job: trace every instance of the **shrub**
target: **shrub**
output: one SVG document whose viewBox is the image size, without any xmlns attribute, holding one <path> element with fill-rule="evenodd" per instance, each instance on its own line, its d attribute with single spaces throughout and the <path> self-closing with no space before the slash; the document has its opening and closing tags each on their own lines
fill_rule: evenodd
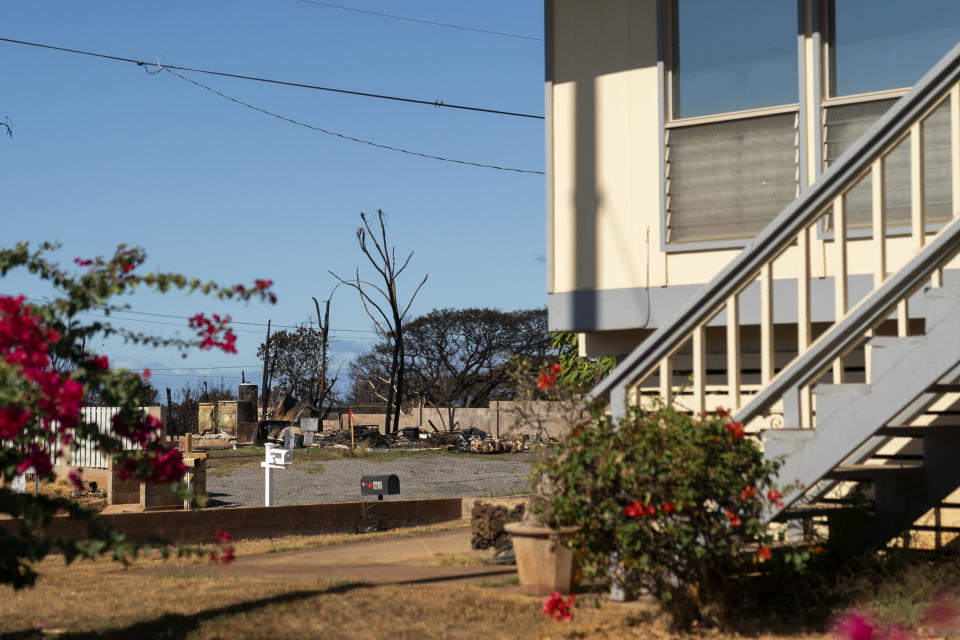
<svg viewBox="0 0 960 640">
<path fill-rule="evenodd" d="M 576 425 L 567 442 L 550 450 L 537 464 L 535 476 L 541 494 L 547 499 L 539 505 L 541 521 L 552 526 L 579 526 L 573 541 L 584 576 L 604 580 L 612 577 L 634 592 L 644 589 L 658 595 L 683 617 L 702 615 L 704 605 L 722 605 L 727 583 L 750 567 L 770 559 L 770 537 L 760 519 L 768 501 L 780 499 L 773 482 L 779 463 L 764 460 L 758 446 L 725 411 L 696 418 L 666 406 L 649 411 L 633 406 L 622 421 L 615 422 L 607 415 L 595 409 L 592 423 Z"/>
<path fill-rule="evenodd" d="M 0 250 L 0 277 L 15 269 L 24 269 L 57 290 L 60 297 L 49 303 L 28 302 L 22 297 L 0 296 L 0 471 L 7 479 L 30 470 L 46 481 L 56 479 L 50 459 L 84 439 L 114 457 L 121 477 L 167 484 L 197 507 L 183 480 L 186 469 L 178 450 L 168 447 L 161 436 L 163 426 L 139 409 L 140 399 L 146 395 L 149 374 L 111 368 L 107 356 L 91 354 L 84 347 L 112 334 L 148 346 L 173 346 L 184 351 L 194 347 L 235 352 L 235 338 L 226 318 L 198 314 L 188 320 L 197 337 L 191 340 L 159 338 L 110 325 L 108 312 L 126 308 L 113 300 L 140 287 L 164 292 L 173 288 L 199 292 L 220 299 L 256 297 L 274 302 L 270 281 L 259 280 L 251 287 L 224 287 L 175 274 L 136 272 L 146 258 L 143 250 L 119 247 L 112 258 L 76 259 L 73 274 L 47 258 L 57 247 L 48 243 L 32 253 L 25 242 L 12 249 Z M 109 553 L 123 561 L 143 548 L 128 544 L 121 534 L 71 500 L 15 493 L 9 486 L 0 486 L 0 516 L 10 516 L 17 524 L 0 528 L 0 582 L 19 587 L 31 585 L 37 577 L 32 565 L 57 547 L 69 563 L 76 557 Z M 120 409 L 107 433 L 80 418 L 84 398 L 93 396 Z M 46 536 L 43 528 L 58 511 L 88 524 L 84 541 Z M 226 562 L 233 558 L 228 533 L 217 531 L 215 551 L 179 546 L 181 553 L 207 553 Z M 79 487 L 82 483 L 82 473 L 70 472 L 70 479 Z M 128 451 L 131 442 L 139 446 L 139 451 Z M 100 318 L 84 322 L 83 317 Z"/>
</svg>

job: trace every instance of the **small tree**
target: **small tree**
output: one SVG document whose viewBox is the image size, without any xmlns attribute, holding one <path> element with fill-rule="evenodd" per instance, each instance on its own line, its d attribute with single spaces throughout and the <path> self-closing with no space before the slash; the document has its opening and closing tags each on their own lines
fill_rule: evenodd
<svg viewBox="0 0 960 640">
<path fill-rule="evenodd" d="M 360 278 L 358 268 L 354 280 L 346 280 L 330 272 L 339 282 L 357 290 L 366 312 L 382 335 L 387 336 L 392 346 L 391 360 L 385 412 L 385 431 L 396 433 L 399 429 L 399 421 L 404 390 L 405 359 L 404 354 L 404 319 L 417 294 L 427 280 L 427 274 L 419 284 L 402 310 L 397 290 L 397 279 L 408 266 L 413 254 L 412 250 L 402 263 L 396 258 L 396 247 L 390 247 L 387 240 L 384 213 L 378 209 L 379 238 L 372 230 L 365 214 L 360 213 L 363 226 L 357 229 L 356 236 L 361 250 L 382 280 L 382 286 Z M 378 298 L 386 303 L 389 313 L 377 302 Z M 367 243 L 372 242 L 373 248 Z"/>
<path fill-rule="evenodd" d="M 113 456 L 121 478 L 168 484 L 183 498 L 198 507 L 199 503 L 182 480 L 186 471 L 179 450 L 166 446 L 159 421 L 144 414 L 138 405 L 148 389 L 144 376 L 122 369 L 111 369 L 107 356 L 87 354 L 83 346 L 105 336 L 119 335 L 127 341 L 152 346 L 173 346 L 183 351 L 195 347 L 235 353 L 235 336 L 228 326 L 229 318 L 197 314 L 189 320 L 189 327 L 197 332 L 196 340 L 155 337 L 111 325 L 107 319 L 66 324 L 60 319 L 127 308 L 111 301 L 116 297 L 142 287 L 164 292 L 172 288 L 195 291 L 221 299 L 258 297 L 275 301 L 268 281 L 257 281 L 253 287 L 224 287 L 175 274 L 134 272 L 146 260 L 143 250 L 119 247 L 111 259 L 74 260 L 81 271 L 74 276 L 46 258 L 57 247 L 46 243 L 35 253 L 24 242 L 13 249 L 0 250 L 0 277 L 15 269 L 25 269 L 64 293 L 62 298 L 46 304 L 26 303 L 23 297 L 0 296 L 0 471 L 6 479 L 31 470 L 44 480 L 55 480 L 51 458 L 68 447 L 77 448 L 82 440 Z M 88 510 L 67 499 L 16 493 L 8 486 L 0 486 L 0 515 L 12 517 L 15 526 L 0 527 L 0 582 L 19 587 L 31 585 L 37 577 L 33 565 L 57 547 L 69 563 L 80 555 L 90 557 L 108 553 L 124 561 L 143 547 L 128 544 L 122 535 Z M 101 431 L 97 424 L 83 422 L 81 410 L 84 397 L 89 392 L 119 409 L 109 431 Z M 52 537 L 43 530 L 57 511 L 87 523 L 86 540 Z M 52 366 L 52 358 L 77 364 L 71 371 L 56 371 Z M 141 446 L 139 452 L 126 451 L 125 440 Z M 81 473 L 71 472 L 70 479 L 78 486 L 82 485 Z M 181 552 L 204 553 L 209 551 L 181 546 Z M 233 554 L 227 550 L 222 558 L 229 559 Z M 220 543 L 230 539 L 217 534 Z"/>
</svg>

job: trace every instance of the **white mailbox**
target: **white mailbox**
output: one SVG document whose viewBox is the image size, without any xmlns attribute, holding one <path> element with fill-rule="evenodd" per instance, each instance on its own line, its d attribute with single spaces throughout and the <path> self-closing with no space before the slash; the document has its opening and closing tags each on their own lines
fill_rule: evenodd
<svg viewBox="0 0 960 640">
<path fill-rule="evenodd" d="M 265 506 L 272 506 L 273 502 L 273 485 L 271 475 L 272 470 L 276 469 L 281 470 L 293 462 L 293 457 L 292 452 L 279 447 L 272 443 L 268 443 L 264 446 L 266 450 L 265 459 L 260 465 L 265 471 Z"/>
<path fill-rule="evenodd" d="M 285 449 L 278 448 L 274 446 L 266 448 L 266 461 L 268 464 L 283 465 L 291 464 L 293 460 L 292 452 Z"/>
</svg>

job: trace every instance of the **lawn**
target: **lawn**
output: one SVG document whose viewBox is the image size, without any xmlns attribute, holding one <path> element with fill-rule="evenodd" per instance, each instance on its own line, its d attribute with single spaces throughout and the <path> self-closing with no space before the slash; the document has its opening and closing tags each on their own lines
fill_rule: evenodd
<svg viewBox="0 0 960 640">
<path fill-rule="evenodd" d="M 438 583 L 375 586 L 349 582 L 304 579 L 286 580 L 209 574 L 206 561 L 150 557 L 126 568 L 108 560 L 81 562 L 68 567 L 60 558 L 47 559 L 39 567 L 40 578 L 36 587 L 20 591 L 0 587 L 0 638 L 125 638 L 203 639 L 226 638 L 542 638 L 672 638 L 667 621 L 650 602 L 617 603 L 604 602 L 598 607 L 591 596 L 581 597 L 572 622 L 554 622 L 541 612 L 542 599 L 519 594 L 515 579 L 483 580 L 464 585 Z M 321 546 L 351 544 L 368 540 L 440 531 L 465 525 L 458 523 L 356 536 L 344 535 L 299 537 L 238 542 L 237 554 L 247 557 Z M 438 564 L 471 564 L 477 560 L 467 557 L 438 558 Z M 819 637 L 800 634 L 761 633 L 752 637 Z M 706 630 L 701 635 L 718 637 Z"/>
</svg>

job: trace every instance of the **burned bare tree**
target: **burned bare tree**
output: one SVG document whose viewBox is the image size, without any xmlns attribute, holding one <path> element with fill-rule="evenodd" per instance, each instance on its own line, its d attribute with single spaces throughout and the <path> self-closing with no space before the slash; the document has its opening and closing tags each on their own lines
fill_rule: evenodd
<svg viewBox="0 0 960 640">
<path fill-rule="evenodd" d="M 365 310 L 379 331 L 389 339 L 392 348 L 390 371 L 385 413 L 385 431 L 398 432 L 401 405 L 404 394 L 404 353 L 403 326 L 404 318 L 417 294 L 427 280 L 427 274 L 416 288 L 402 311 L 397 291 L 397 279 L 407 267 L 413 255 L 413 250 L 401 264 L 396 258 L 396 247 L 389 247 L 386 234 L 384 213 L 378 209 L 379 239 L 372 229 L 365 213 L 360 214 L 364 226 L 357 229 L 356 236 L 361 250 L 383 281 L 383 286 L 361 279 L 357 268 L 354 280 L 346 280 L 331 272 L 338 281 L 357 290 Z M 375 298 L 378 293 L 389 308 L 389 314 Z"/>
</svg>

